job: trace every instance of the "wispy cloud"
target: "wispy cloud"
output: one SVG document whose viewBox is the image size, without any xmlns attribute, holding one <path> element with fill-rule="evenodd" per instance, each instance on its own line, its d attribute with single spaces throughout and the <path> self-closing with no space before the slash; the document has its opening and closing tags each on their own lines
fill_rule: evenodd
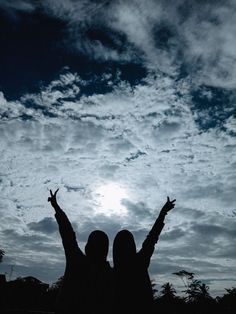
<svg viewBox="0 0 236 314">
<path fill-rule="evenodd" d="M 235 22 L 236 8 L 235 1 L 213 2 L 202 2 L 192 1 L 190 6 L 189 1 L 181 0 L 172 2 L 148 0 L 144 3 L 138 0 L 126 1 L 106 1 L 96 2 L 87 0 L 81 1 L 45 1 L 39 5 L 37 2 L 27 1 L 2 2 L 1 7 L 13 10 L 31 10 L 39 6 L 46 13 L 67 22 L 67 42 L 79 51 L 91 56 L 92 59 L 113 60 L 127 62 L 143 62 L 149 70 L 160 71 L 174 75 L 188 73 L 197 84 L 203 84 L 230 89 L 234 89 L 236 78 L 235 67 L 231 66 L 236 62 L 236 55 L 234 47 L 236 30 Z"/>
<path fill-rule="evenodd" d="M 202 111 L 194 109 L 191 96 L 191 81 L 187 79 L 181 82 L 164 75 L 151 75 L 132 88 L 126 81 L 117 81 L 106 94 L 97 94 L 87 95 L 81 91 L 90 81 L 84 81 L 75 73 L 66 72 L 35 94 L 26 94 L 16 101 L 8 102 L 1 93 L 1 154 L 2 158 L 1 179 L 1 188 L 3 195 L 1 202 L 2 219 L 6 224 L 1 235 L 1 242 L 17 264 L 22 259 L 34 269 L 33 262 L 27 261 L 34 252 L 36 242 L 38 254 L 42 253 L 46 260 L 58 260 L 58 269 L 62 268 L 63 251 L 51 253 L 50 248 L 55 246 L 55 235 L 51 236 L 55 229 L 52 210 L 47 202 L 48 190 L 60 187 L 59 202 L 71 219 L 83 245 L 90 231 L 96 228 L 104 229 L 111 236 L 111 242 L 119 228 L 130 228 L 134 233 L 139 247 L 148 232 L 167 196 L 178 198 L 176 209 L 168 216 L 165 228 L 158 245 L 157 255 L 153 260 L 152 276 L 156 276 L 155 259 L 160 254 L 164 256 L 176 256 L 175 264 L 170 267 L 158 268 L 159 275 L 175 270 L 176 261 L 181 265 L 183 257 L 189 260 L 184 264 L 201 274 L 201 268 L 196 268 L 192 256 L 199 258 L 204 262 L 211 261 L 217 265 L 216 279 L 224 265 L 216 259 L 223 254 L 228 246 L 229 266 L 235 258 L 230 244 L 234 236 L 232 214 L 235 209 L 234 177 L 236 139 L 231 129 L 234 124 L 233 114 L 224 123 L 225 129 L 218 124 L 211 128 L 204 129 L 197 122 L 197 117 Z M 97 210 L 96 189 L 110 182 L 118 184 L 126 190 L 128 197 L 121 202 L 127 209 L 127 215 L 121 216 L 114 214 L 108 215 Z M 14 238 L 17 249 L 9 249 L 9 240 Z M 110 75 L 106 75 L 104 83 L 112 80 Z M 58 233 L 56 248 L 61 245 Z M 27 248 L 19 244 L 25 242 L 27 237 Z M 53 273 L 48 278 L 54 280 Z"/>
</svg>

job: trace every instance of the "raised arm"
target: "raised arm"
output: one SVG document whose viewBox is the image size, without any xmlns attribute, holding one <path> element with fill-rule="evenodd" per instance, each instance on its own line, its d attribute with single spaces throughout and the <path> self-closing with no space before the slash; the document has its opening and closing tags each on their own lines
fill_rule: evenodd
<svg viewBox="0 0 236 314">
<path fill-rule="evenodd" d="M 59 231 L 61 236 L 64 249 L 67 260 L 73 255 L 78 253 L 82 255 L 84 255 L 83 253 L 78 246 L 75 233 L 71 224 L 67 216 L 63 210 L 60 207 L 57 202 L 57 198 L 56 197 L 59 189 L 57 189 L 54 194 L 50 189 L 50 197 L 48 197 L 48 202 L 50 202 L 55 211 L 55 217 L 57 221 L 59 227 Z"/>
<path fill-rule="evenodd" d="M 165 224 L 164 223 L 165 217 L 168 213 L 169 211 L 175 207 L 175 199 L 171 201 L 170 201 L 169 197 L 167 197 L 167 201 L 162 208 L 159 214 L 159 215 L 150 231 L 143 243 L 142 245 L 142 249 L 140 250 L 139 254 L 145 258 L 147 264 L 149 265 L 150 261 L 150 259 L 154 251 L 155 245 L 156 244 L 158 240 L 162 230 Z"/>
</svg>

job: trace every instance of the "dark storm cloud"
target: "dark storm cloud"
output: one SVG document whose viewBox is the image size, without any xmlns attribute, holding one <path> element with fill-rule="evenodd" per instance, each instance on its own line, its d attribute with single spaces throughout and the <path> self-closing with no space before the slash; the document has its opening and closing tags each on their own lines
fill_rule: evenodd
<svg viewBox="0 0 236 314">
<path fill-rule="evenodd" d="M 196 239 L 198 239 L 203 242 L 204 239 L 208 244 L 211 240 L 212 242 L 213 243 L 219 241 L 219 239 L 224 240 L 229 239 L 227 240 L 231 241 L 236 238 L 236 233 L 235 228 L 236 222 L 232 223 L 234 224 L 229 224 L 225 226 L 224 225 L 206 224 L 198 224 L 200 223 L 193 224 L 190 228 L 191 232 L 195 232 Z M 227 243 L 227 242 L 228 241 L 224 242 Z"/>
<path fill-rule="evenodd" d="M 31 230 L 38 232 L 47 233 L 45 234 L 50 234 L 55 232 L 58 231 L 58 227 L 56 222 L 54 218 L 49 217 L 45 217 L 45 218 L 38 222 L 32 222 L 28 224 L 28 228 Z"/>
<path fill-rule="evenodd" d="M 64 256 L 60 238 L 50 233 L 50 237 L 43 236 L 40 229 L 40 234 L 38 233 L 25 233 L 23 234 L 12 229 L 4 229 L 2 232 L 8 244 L 6 250 L 6 255 L 1 269 L 9 274 L 12 266 L 13 266 L 13 277 L 24 276 L 34 276 L 46 282 L 51 282 L 63 274 L 64 270 Z"/>
<path fill-rule="evenodd" d="M 129 213 L 133 219 L 134 217 L 144 219 L 151 216 L 151 209 L 146 206 L 148 205 L 143 202 L 135 203 L 134 203 L 128 200 L 123 200 L 122 202 L 126 207 L 128 209 Z"/>
<path fill-rule="evenodd" d="M 220 200 L 224 203 L 224 206 L 229 206 L 229 204 L 231 204 L 236 201 L 236 197 L 234 189 L 232 186 L 227 189 L 227 193 L 225 193 L 225 186 L 220 184 L 215 179 L 214 182 L 211 178 L 211 183 L 210 180 L 208 184 L 206 181 L 206 185 L 195 185 L 194 189 L 190 189 L 192 188 L 187 189 L 187 194 L 190 200 L 191 199 L 199 199 L 208 198 L 210 194 L 212 196 L 210 197 Z"/>
<path fill-rule="evenodd" d="M 161 240 L 168 241 L 174 241 L 180 238 L 185 236 L 185 231 L 184 231 L 180 228 L 176 228 L 168 232 L 166 232 L 162 235 L 161 236 Z"/>
<path fill-rule="evenodd" d="M 205 215 L 205 213 L 203 211 L 195 209 L 181 207 L 181 208 L 178 209 L 178 214 L 182 215 L 184 218 L 191 219 L 197 219 Z"/>
<path fill-rule="evenodd" d="M 100 214 L 97 215 L 91 219 L 88 218 L 88 217 L 84 220 L 82 224 L 78 222 L 75 229 L 78 237 L 79 241 L 86 242 L 90 233 L 95 230 L 102 230 L 108 234 L 110 239 L 110 244 L 112 244 L 112 240 L 117 232 L 122 229 L 122 221 L 121 221 L 118 216 L 116 220 L 114 217 L 108 217 L 104 215 Z"/>
<path fill-rule="evenodd" d="M 184 257 L 193 257 L 203 259 L 206 255 L 213 258 L 217 256 L 219 257 L 223 257 L 225 252 L 226 256 L 233 258 L 235 257 L 235 251 L 230 243 L 235 239 L 235 222 L 231 223 L 230 224 L 228 220 L 228 225 L 221 225 L 193 223 L 189 225 L 184 224 L 181 230 L 181 235 L 182 239 L 176 247 L 169 249 L 163 245 L 161 249 L 161 253 L 167 255 L 176 256 L 176 258 Z M 162 235 L 162 239 L 165 240 L 166 235 L 168 239 L 168 233 Z M 179 238 L 177 236 L 176 240 Z M 171 240 L 171 238 L 167 240 Z"/>
<path fill-rule="evenodd" d="M 236 252 L 234 242 L 233 243 L 229 243 L 227 244 L 222 248 L 218 249 L 213 252 L 210 253 L 210 256 L 218 258 L 227 259 L 231 259 L 235 260 L 236 258 Z"/>
<path fill-rule="evenodd" d="M 46 232 L 44 236 L 40 231 L 40 235 L 39 233 L 33 233 L 29 234 L 25 233 L 21 233 L 17 231 L 14 229 L 6 229 L 2 231 L 2 233 L 6 238 L 8 242 L 8 245 L 15 246 L 17 251 L 23 253 L 23 251 L 28 251 L 34 250 L 36 246 L 39 253 L 40 250 L 41 252 L 50 250 L 50 238 L 46 237 Z M 56 252 L 56 247 L 55 250 Z"/>
</svg>

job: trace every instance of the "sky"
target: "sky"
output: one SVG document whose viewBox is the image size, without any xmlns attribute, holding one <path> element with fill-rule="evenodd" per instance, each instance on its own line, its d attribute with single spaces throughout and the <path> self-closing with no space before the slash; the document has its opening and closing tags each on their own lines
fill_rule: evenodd
<svg viewBox="0 0 236 314">
<path fill-rule="evenodd" d="M 184 270 L 195 273 L 196 278 L 209 285 L 211 295 L 222 295 L 226 289 L 236 285 L 236 202 L 235 184 L 236 153 L 236 4 L 235 0 L 213 1 L 115 0 L 111 1 L 85 0 L 46 0 L 42 1 L 24 0 L 0 0 L 0 150 L 1 156 L 0 179 L 0 246 L 7 252 L 0 266 L 0 273 L 6 273 L 8 279 L 31 275 L 51 284 L 63 275 L 65 264 L 64 254 L 53 210 L 47 200 L 50 191 L 59 188 L 58 201 L 67 214 L 76 232 L 79 245 L 83 249 L 89 233 L 95 229 L 103 229 L 110 237 L 109 260 L 112 264 L 112 242 L 119 229 L 132 230 L 139 250 L 167 198 L 176 199 L 176 206 L 166 217 L 165 226 L 152 257 L 149 273 L 159 289 L 162 284 L 170 280 L 179 292 L 184 289 L 183 283 L 173 272 Z"/>
</svg>

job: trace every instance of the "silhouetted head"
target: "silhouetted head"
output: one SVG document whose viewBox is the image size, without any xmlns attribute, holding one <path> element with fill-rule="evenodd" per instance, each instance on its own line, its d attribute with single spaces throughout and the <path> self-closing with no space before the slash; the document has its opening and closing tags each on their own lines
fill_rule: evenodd
<svg viewBox="0 0 236 314">
<path fill-rule="evenodd" d="M 107 257 L 109 245 L 109 239 L 106 233 L 100 230 L 96 230 L 92 232 L 91 232 L 88 238 L 87 245 L 86 243 L 85 250 L 86 256 L 92 261 L 98 263 L 105 262 Z"/>
<path fill-rule="evenodd" d="M 113 263 L 115 268 L 124 267 L 132 263 L 136 255 L 136 245 L 134 239 L 134 238 L 131 232 L 127 230 L 121 230 L 123 231 L 119 231 L 115 237 L 113 244 Z"/>
</svg>

